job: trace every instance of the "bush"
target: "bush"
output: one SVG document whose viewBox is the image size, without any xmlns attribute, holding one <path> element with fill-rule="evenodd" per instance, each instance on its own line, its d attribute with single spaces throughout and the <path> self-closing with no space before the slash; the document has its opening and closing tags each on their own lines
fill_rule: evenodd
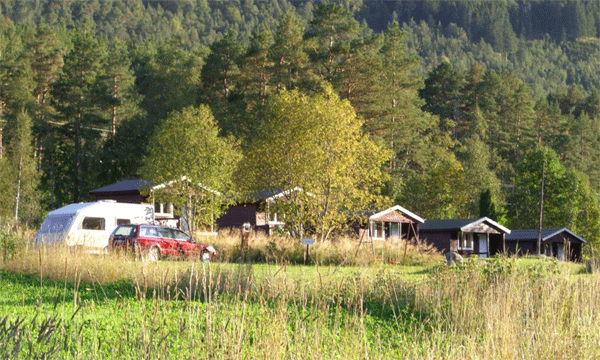
<svg viewBox="0 0 600 360">
<path fill-rule="evenodd" d="M 21 226 L 9 224 L 0 229 L 0 251 L 3 262 L 9 261 L 15 257 L 18 252 L 22 252 L 26 248 L 29 243 L 27 239 L 30 237 L 31 230 Z"/>
</svg>

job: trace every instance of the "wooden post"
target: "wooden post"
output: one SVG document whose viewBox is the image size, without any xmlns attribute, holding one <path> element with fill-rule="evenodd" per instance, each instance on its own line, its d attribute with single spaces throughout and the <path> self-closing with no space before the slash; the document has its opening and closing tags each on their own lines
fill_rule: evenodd
<svg viewBox="0 0 600 360">
<path fill-rule="evenodd" d="M 243 224 L 241 234 L 241 257 L 244 262 L 247 260 L 247 255 L 249 247 L 249 237 L 251 229 L 251 223 L 247 222 Z"/>
<path fill-rule="evenodd" d="M 310 245 L 314 244 L 315 242 L 316 241 L 312 238 L 302 238 L 301 243 L 305 245 L 306 245 L 306 252 L 304 258 L 304 263 L 305 265 L 309 263 L 310 261 L 310 251 L 309 249 Z"/>
</svg>

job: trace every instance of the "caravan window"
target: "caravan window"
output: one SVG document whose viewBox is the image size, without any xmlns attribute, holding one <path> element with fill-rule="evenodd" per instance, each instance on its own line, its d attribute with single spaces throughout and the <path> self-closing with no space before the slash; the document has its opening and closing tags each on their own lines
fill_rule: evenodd
<svg viewBox="0 0 600 360">
<path fill-rule="evenodd" d="M 117 225 L 126 225 L 131 224 L 131 223 L 130 219 L 117 219 Z"/>
<path fill-rule="evenodd" d="M 73 218 L 73 215 L 56 215 L 52 216 L 47 216 L 40 228 L 40 233 L 57 233 L 66 231 L 69 227 Z"/>
<path fill-rule="evenodd" d="M 83 220 L 82 225 L 82 229 L 87 230 L 105 230 L 105 219 L 103 218 L 91 217 L 85 217 Z"/>
</svg>

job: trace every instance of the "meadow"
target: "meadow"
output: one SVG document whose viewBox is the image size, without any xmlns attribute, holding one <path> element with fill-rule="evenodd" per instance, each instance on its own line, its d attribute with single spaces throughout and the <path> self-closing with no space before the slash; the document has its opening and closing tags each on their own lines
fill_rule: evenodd
<svg viewBox="0 0 600 360">
<path fill-rule="evenodd" d="M 459 266 L 445 267 L 441 256 L 404 244 L 359 244 L 349 239 L 313 246 L 310 265 L 302 265 L 305 247 L 287 239 L 253 239 L 247 263 L 240 262 L 236 236 L 224 236 L 212 240 L 221 252 L 221 259 L 213 264 L 183 261 L 139 262 L 113 255 L 93 256 L 62 249 L 35 249 L 28 246 L 28 234 L 15 239 L 16 246 L 2 248 L 0 318 L 0 354 L 1 358 L 112 359 L 522 359 L 600 359 L 600 277 L 596 274 L 586 274 L 582 264 L 561 263 L 551 259 L 520 259 L 501 257 L 487 260 L 469 259 Z"/>
</svg>

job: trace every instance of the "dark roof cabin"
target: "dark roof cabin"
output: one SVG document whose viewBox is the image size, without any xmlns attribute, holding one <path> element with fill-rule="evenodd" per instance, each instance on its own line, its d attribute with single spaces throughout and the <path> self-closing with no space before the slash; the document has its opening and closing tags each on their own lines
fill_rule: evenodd
<svg viewBox="0 0 600 360">
<path fill-rule="evenodd" d="M 384 241 L 388 239 L 393 240 L 398 239 L 404 239 L 409 240 L 414 239 L 419 240 L 419 227 L 425 220 L 404 208 L 399 205 L 397 205 L 372 215 L 369 218 L 369 239 Z"/>
<path fill-rule="evenodd" d="M 432 245 L 440 252 L 445 253 L 451 250 L 457 251 L 462 255 L 476 255 L 480 257 L 487 257 L 492 256 L 505 250 L 505 235 L 512 231 L 486 217 L 475 219 L 458 219 L 436 220 L 426 220 L 420 227 L 419 233 L 420 239 Z"/>
<path fill-rule="evenodd" d="M 147 197 L 141 194 L 141 190 L 152 187 L 154 185 L 151 181 L 139 179 L 132 179 L 130 180 L 125 180 L 90 191 L 89 193 L 94 196 L 96 201 L 103 200 L 114 200 L 121 203 L 137 203 L 135 204 L 147 203 Z"/>
<path fill-rule="evenodd" d="M 304 190 L 297 187 L 292 189 L 283 191 L 276 191 L 264 190 L 250 197 L 246 200 L 229 207 L 224 214 L 217 219 L 217 226 L 219 229 L 230 228 L 241 228 L 244 223 L 249 223 L 254 229 L 265 233 L 271 235 L 278 229 L 282 229 L 285 224 L 284 219 L 274 210 L 273 205 L 279 201 L 294 201 L 294 195 Z"/>
<path fill-rule="evenodd" d="M 582 245 L 587 241 L 566 228 L 553 228 L 549 229 L 542 229 L 541 234 L 541 238 L 542 246 L 541 253 L 545 255 L 555 257 L 560 260 L 581 261 L 582 251 Z M 530 254 L 532 255 L 537 253 L 536 248 L 539 233 L 539 229 L 521 229 L 519 230 L 513 230 L 510 234 L 506 236 L 506 249 L 509 254 L 525 255 Z"/>
<path fill-rule="evenodd" d="M 173 206 L 169 203 L 165 204 L 155 201 L 142 193 L 143 189 L 150 189 L 152 192 L 156 187 L 152 181 L 141 179 L 130 179 L 125 180 L 92 190 L 89 193 L 94 196 L 96 201 L 103 200 L 114 200 L 120 203 L 126 203 L 145 204 L 152 203 L 154 207 L 156 220 L 161 221 L 163 224 L 176 227 L 177 221 L 173 214 Z"/>
</svg>

